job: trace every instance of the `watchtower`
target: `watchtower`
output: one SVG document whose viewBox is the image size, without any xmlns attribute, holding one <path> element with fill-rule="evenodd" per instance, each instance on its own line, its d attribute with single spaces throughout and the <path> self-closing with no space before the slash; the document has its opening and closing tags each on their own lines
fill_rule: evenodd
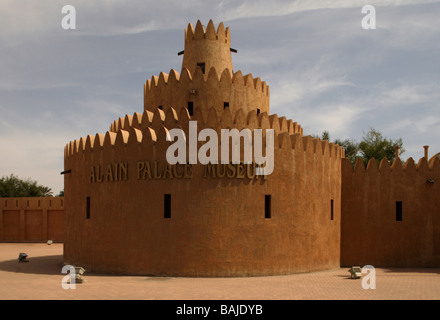
<svg viewBox="0 0 440 320">
<path fill-rule="evenodd" d="M 212 20 L 209 21 L 207 28 L 204 27 L 199 20 L 196 25 L 195 31 L 191 23 L 190 22 L 185 30 L 185 45 L 184 50 L 178 54 L 183 54 L 182 70 L 187 67 L 191 74 L 194 74 L 197 67 L 201 68 L 204 74 L 208 72 L 213 66 L 219 75 L 226 69 L 228 69 L 232 77 L 232 64 L 230 43 L 230 31 L 228 26 L 225 31 L 223 23 L 220 23 L 216 31 Z"/>
</svg>

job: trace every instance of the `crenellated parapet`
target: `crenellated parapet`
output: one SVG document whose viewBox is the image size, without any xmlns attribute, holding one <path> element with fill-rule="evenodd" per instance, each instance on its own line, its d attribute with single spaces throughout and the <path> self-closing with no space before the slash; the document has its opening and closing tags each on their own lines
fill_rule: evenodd
<svg viewBox="0 0 440 320">
<path fill-rule="evenodd" d="M 196 109 L 193 115 L 189 115 L 188 109 L 184 107 L 178 111 L 171 107 L 164 111 L 157 108 L 153 111 L 146 111 L 142 114 L 136 112 L 132 115 L 126 115 L 114 121 L 110 126 L 110 132 L 116 133 L 120 130 L 128 130 L 132 127 L 139 129 L 148 126 L 156 130 L 162 126 L 170 129 L 178 127 L 183 129 L 188 127 L 188 121 L 192 120 L 198 122 L 199 129 L 208 128 L 235 128 L 240 129 L 244 128 L 255 129 L 272 129 L 277 133 L 287 132 L 292 134 L 296 133 L 303 134 L 303 128 L 298 123 L 284 117 L 280 117 L 276 114 L 268 115 L 266 112 L 257 114 L 255 110 L 245 113 L 242 108 L 234 112 L 229 108 L 223 109 L 219 115 L 213 106 L 207 113 L 200 109 Z"/>
<path fill-rule="evenodd" d="M 234 112 L 241 108 L 246 113 L 254 110 L 258 113 L 269 112 L 269 101 L 270 97 L 269 86 L 258 77 L 254 78 L 252 74 L 242 75 L 241 71 L 237 71 L 231 76 L 229 69 L 225 69 L 221 72 L 213 66 L 205 75 L 199 67 L 193 74 L 188 69 L 184 68 L 181 75 L 175 70 L 170 70 L 169 74 L 164 73 L 160 73 L 159 77 L 155 76 L 147 80 L 144 86 L 144 110 L 153 111 L 159 107 L 165 111 L 172 106 L 179 112 L 182 107 L 186 107 L 191 114 L 197 109 L 201 109 L 206 112 L 213 107 L 219 116 L 225 108 L 229 107 L 230 110 Z"/>
<path fill-rule="evenodd" d="M 385 158 L 381 160 L 379 166 L 374 158 L 370 159 L 366 167 L 361 159 L 357 160 L 353 167 L 348 159 L 343 159 L 342 166 L 343 174 L 347 175 L 351 175 L 359 177 L 378 177 L 382 175 L 388 178 L 390 174 L 394 176 L 413 176 L 416 174 L 428 178 L 429 175 L 435 173 L 440 173 L 440 159 L 437 158 L 432 161 L 428 162 L 425 157 L 420 158 L 417 165 L 411 156 L 403 164 L 399 157 L 391 164 L 390 164 L 389 160 Z"/>
<path fill-rule="evenodd" d="M 122 117 L 111 125 L 110 130 L 104 134 L 91 135 L 69 142 L 65 148 L 65 157 L 69 158 L 83 152 L 116 148 L 137 144 L 144 145 L 149 149 L 162 143 L 164 147 L 170 144 L 166 139 L 167 132 L 174 128 L 180 128 L 188 134 L 189 121 L 197 121 L 197 131 L 207 128 L 215 129 L 219 134 L 221 129 L 230 129 L 235 128 L 239 130 L 246 128 L 251 130 L 256 129 L 273 129 L 275 134 L 275 148 L 284 149 L 295 149 L 302 152 L 317 154 L 339 159 L 345 156 L 343 148 L 327 141 L 303 135 L 303 130 L 300 125 L 284 117 L 278 118 L 277 114 L 269 116 L 265 113 L 257 115 L 254 110 L 246 114 L 241 109 L 233 114 L 227 107 L 219 118 L 213 107 L 207 115 L 200 110 L 191 117 L 186 108 L 181 108 L 179 115 L 172 107 L 165 112 L 157 108 L 154 113 L 146 110 L 143 114 L 136 113 Z"/>
</svg>

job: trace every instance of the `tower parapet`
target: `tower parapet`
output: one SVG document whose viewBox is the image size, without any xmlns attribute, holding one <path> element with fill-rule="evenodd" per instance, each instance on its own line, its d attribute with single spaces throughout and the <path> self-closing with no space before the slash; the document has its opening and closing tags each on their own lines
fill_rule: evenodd
<svg viewBox="0 0 440 320">
<path fill-rule="evenodd" d="M 270 113 L 269 98 L 269 86 L 258 77 L 254 78 L 251 74 L 243 75 L 241 71 L 233 72 L 230 43 L 230 33 L 229 28 L 225 29 L 223 23 L 220 23 L 216 31 L 211 19 L 206 29 L 198 20 L 195 30 L 190 23 L 185 30 L 185 47 L 181 74 L 172 69 L 168 74 L 162 72 L 159 76 L 153 76 L 147 80 L 144 86 L 144 109 L 153 112 L 157 108 L 167 111 L 172 106 L 178 113 L 182 107 L 187 108 L 191 116 L 197 108 L 207 113 L 214 106 L 219 118 L 225 108 L 229 108 L 233 113 L 241 109 L 246 113 L 254 110 L 258 113 Z"/>
<path fill-rule="evenodd" d="M 197 67 L 201 67 L 203 73 L 207 73 L 213 66 L 220 75 L 227 68 L 231 76 L 233 72 L 230 45 L 230 32 L 228 27 L 225 31 L 223 23 L 220 23 L 216 31 L 212 20 L 209 21 L 207 28 L 204 27 L 199 20 L 196 25 L 195 30 L 190 22 L 185 30 L 185 45 L 182 66 L 182 73 L 185 68 L 189 70 L 190 74 L 194 74 Z"/>
</svg>

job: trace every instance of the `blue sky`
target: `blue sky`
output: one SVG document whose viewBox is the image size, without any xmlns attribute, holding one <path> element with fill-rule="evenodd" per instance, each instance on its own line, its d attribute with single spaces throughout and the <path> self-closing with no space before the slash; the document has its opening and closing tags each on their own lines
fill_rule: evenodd
<svg viewBox="0 0 440 320">
<path fill-rule="evenodd" d="M 205 26 L 211 18 L 216 26 L 222 21 L 231 28 L 232 47 L 239 51 L 232 56 L 234 69 L 259 77 L 271 87 L 271 112 L 295 120 L 303 126 L 305 134 L 320 134 L 327 129 L 332 139 L 351 138 L 358 140 L 372 127 L 391 139 L 402 138 L 406 151 L 401 158 L 413 157 L 416 161 L 423 156 L 423 145 L 430 145 L 430 155 L 440 152 L 440 24 L 440 1 L 395 0 L 391 1 L 322 0 L 310 1 L 149 1 L 76 0 L 65 2 L 57 0 L 1 0 L 0 5 L 0 146 L 2 153 L 0 164 L 0 176 L 13 173 L 22 178 L 30 178 L 52 188 L 55 194 L 63 189 L 63 150 L 67 142 L 90 134 L 105 133 L 113 121 L 121 116 L 143 111 L 143 84 L 151 76 L 174 69 L 180 72 L 182 57 L 176 55 L 184 46 L 184 29 L 190 21 L 194 26 L 199 18 Z M 375 6 L 377 30 L 363 30 L 361 8 L 367 4 Z M 68 3 L 76 8 L 76 30 L 63 30 L 61 8 Z"/>
</svg>

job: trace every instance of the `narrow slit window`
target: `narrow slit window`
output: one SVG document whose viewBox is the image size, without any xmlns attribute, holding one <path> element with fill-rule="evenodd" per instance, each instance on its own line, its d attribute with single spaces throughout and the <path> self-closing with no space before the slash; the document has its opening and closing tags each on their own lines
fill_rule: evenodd
<svg viewBox="0 0 440 320">
<path fill-rule="evenodd" d="M 331 199 L 331 220 L 334 220 L 334 201 L 335 200 Z"/>
<path fill-rule="evenodd" d="M 164 197 L 164 218 L 169 219 L 171 218 L 171 194 L 165 194 Z"/>
<path fill-rule="evenodd" d="M 191 101 L 189 101 L 188 104 L 188 112 L 190 116 L 193 116 L 194 112 L 194 103 Z"/>
<path fill-rule="evenodd" d="M 266 219 L 270 219 L 271 217 L 271 195 L 265 195 L 265 217 Z"/>
<path fill-rule="evenodd" d="M 229 102 L 224 102 L 224 109 L 228 108 L 229 106 Z"/>
<path fill-rule="evenodd" d="M 205 63 L 203 62 L 199 63 L 197 63 L 197 66 L 201 68 L 204 75 L 205 73 Z"/>
<path fill-rule="evenodd" d="M 261 114 L 260 113 L 260 109 L 258 107 L 257 109 L 257 115 Z"/>
<path fill-rule="evenodd" d="M 396 221 L 402 221 L 402 201 L 396 201 Z"/>
<path fill-rule="evenodd" d="M 86 219 L 90 219 L 90 197 L 87 197 L 86 200 Z"/>
</svg>

